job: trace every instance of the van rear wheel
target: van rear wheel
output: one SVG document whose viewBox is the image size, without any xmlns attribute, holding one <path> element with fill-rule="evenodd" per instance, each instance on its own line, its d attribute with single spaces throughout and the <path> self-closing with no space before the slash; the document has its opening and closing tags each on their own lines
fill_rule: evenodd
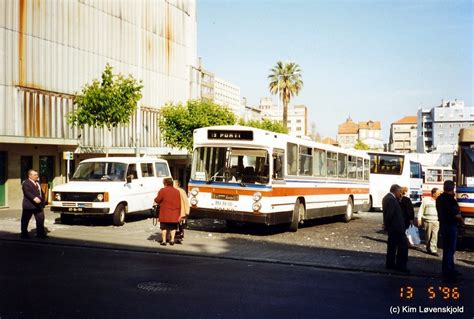
<svg viewBox="0 0 474 319">
<path fill-rule="evenodd" d="M 112 217 L 112 221 L 114 226 L 120 226 L 124 225 L 125 221 L 125 217 L 126 211 L 125 206 L 122 202 L 121 204 L 117 205 Z"/>
</svg>

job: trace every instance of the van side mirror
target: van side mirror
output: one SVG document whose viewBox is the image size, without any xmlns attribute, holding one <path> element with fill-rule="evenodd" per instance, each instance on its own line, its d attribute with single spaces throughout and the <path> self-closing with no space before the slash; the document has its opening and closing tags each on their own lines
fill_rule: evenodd
<svg viewBox="0 0 474 319">
<path fill-rule="evenodd" d="M 422 178 L 424 184 L 426 181 L 426 177 L 425 172 L 422 172 Z"/>
<path fill-rule="evenodd" d="M 133 179 L 133 175 L 128 175 L 126 178 L 127 183 L 131 183 Z"/>
</svg>

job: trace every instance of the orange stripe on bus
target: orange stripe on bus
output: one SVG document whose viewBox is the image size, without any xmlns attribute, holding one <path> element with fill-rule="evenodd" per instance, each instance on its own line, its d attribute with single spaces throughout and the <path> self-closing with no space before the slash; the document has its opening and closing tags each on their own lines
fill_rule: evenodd
<svg viewBox="0 0 474 319">
<path fill-rule="evenodd" d="M 474 207 L 472 207 L 460 206 L 460 211 L 463 213 L 474 213 Z"/>
<path fill-rule="evenodd" d="M 264 197 L 279 196 L 287 196 L 310 195 L 329 195 L 352 194 L 369 194 L 369 189 L 353 188 L 324 188 L 320 187 L 316 188 L 285 188 L 275 187 L 270 191 L 251 190 L 231 189 L 222 188 L 204 187 L 199 187 L 199 192 L 210 193 L 214 193 L 230 195 L 247 195 L 252 196 L 254 193 L 259 191 Z"/>
</svg>

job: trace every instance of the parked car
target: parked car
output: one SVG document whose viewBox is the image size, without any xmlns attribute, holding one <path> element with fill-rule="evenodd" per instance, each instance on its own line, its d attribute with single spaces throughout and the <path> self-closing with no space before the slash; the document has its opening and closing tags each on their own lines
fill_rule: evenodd
<svg viewBox="0 0 474 319">
<path fill-rule="evenodd" d="M 61 221 L 66 224 L 72 222 L 74 216 L 89 216 L 106 215 L 111 216 L 113 225 L 120 226 L 124 224 L 126 214 L 134 212 L 148 212 L 152 209 L 153 201 L 158 191 L 163 185 L 163 179 L 171 176 L 167 161 L 162 159 L 142 157 L 108 157 L 104 158 L 93 158 L 82 161 L 78 166 L 69 183 L 56 186 L 52 191 L 52 198 L 51 211 L 61 214 Z"/>
</svg>

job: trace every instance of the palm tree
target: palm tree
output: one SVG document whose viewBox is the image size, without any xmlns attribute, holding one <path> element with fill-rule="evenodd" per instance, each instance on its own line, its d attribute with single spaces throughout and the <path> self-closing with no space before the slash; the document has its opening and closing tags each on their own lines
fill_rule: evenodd
<svg viewBox="0 0 474 319">
<path fill-rule="evenodd" d="M 285 63 L 279 60 L 274 68 L 271 69 L 268 78 L 270 80 L 269 89 L 272 94 L 279 94 L 278 99 L 281 99 L 283 106 L 283 124 L 285 128 L 287 128 L 288 112 L 288 104 L 293 96 L 298 94 L 304 84 L 301 77 L 301 69 L 299 65 L 293 62 Z"/>
</svg>

